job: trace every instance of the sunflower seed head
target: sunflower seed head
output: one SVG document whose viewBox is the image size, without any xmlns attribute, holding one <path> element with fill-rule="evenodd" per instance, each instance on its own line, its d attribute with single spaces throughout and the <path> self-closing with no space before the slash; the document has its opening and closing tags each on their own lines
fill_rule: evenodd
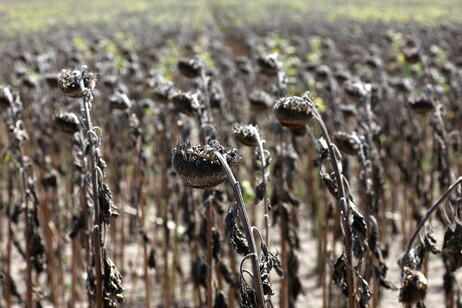
<svg viewBox="0 0 462 308">
<path fill-rule="evenodd" d="M 308 124 L 312 117 L 312 113 L 310 105 L 308 101 L 303 98 L 295 96 L 289 97 L 283 97 L 279 99 L 276 103 L 274 107 L 274 112 L 276 117 L 283 126 L 291 128 L 296 128 Z"/>
<path fill-rule="evenodd" d="M 53 117 L 53 121 L 56 128 L 63 132 L 70 134 L 72 134 L 76 133 L 79 129 L 80 122 L 78 118 L 74 113 L 70 112 L 65 112 L 63 113 L 59 112 L 61 113 L 56 113 Z"/>
<path fill-rule="evenodd" d="M 130 108 L 133 105 L 127 95 L 118 91 L 110 97 L 109 100 L 110 105 L 111 109 L 125 110 Z"/>
<path fill-rule="evenodd" d="M 192 93 L 188 92 L 179 92 L 171 96 L 171 98 L 172 102 L 179 112 L 183 113 L 190 117 L 196 116 L 200 105 L 197 95 L 193 95 Z"/>
<path fill-rule="evenodd" d="M 184 58 L 178 61 L 177 67 L 181 74 L 186 77 L 189 78 L 196 78 L 200 76 L 202 72 L 202 68 L 203 66 L 199 59 L 195 58 L 188 59 Z"/>
<path fill-rule="evenodd" d="M 254 146 L 258 145 L 259 134 L 260 134 L 258 126 L 250 125 L 246 125 L 236 124 L 233 131 L 233 135 L 235 139 L 244 145 L 249 146 Z"/>
<path fill-rule="evenodd" d="M 253 90 L 249 95 L 249 101 L 252 109 L 257 110 L 266 110 L 270 108 L 273 104 L 273 99 L 270 94 L 264 91 L 260 90 Z"/>
<path fill-rule="evenodd" d="M 274 54 L 263 55 L 258 57 L 257 59 L 257 63 L 262 73 L 268 76 L 275 76 L 278 72 L 281 66 L 281 65 L 277 57 L 277 54 L 273 53 Z"/>
<path fill-rule="evenodd" d="M 14 100 L 13 95 L 11 90 L 8 86 L 2 85 L 0 85 L 0 108 L 8 109 L 13 103 Z"/>
<path fill-rule="evenodd" d="M 428 287 L 428 283 L 426 278 L 422 272 L 416 270 L 410 269 L 405 269 L 404 277 L 402 282 L 402 286 L 400 290 L 399 301 L 405 304 L 414 304 L 425 299 L 427 293 Z"/>
<path fill-rule="evenodd" d="M 91 72 L 87 70 L 83 66 L 82 70 L 73 69 L 75 70 L 67 69 L 63 69 L 58 77 L 58 86 L 65 95 L 69 97 L 76 98 L 83 97 L 85 89 L 91 90 L 95 87 L 96 82 L 97 78 L 96 74 Z M 81 89 L 80 82 L 81 79 L 83 79 L 83 83 L 84 89 Z"/>
<path fill-rule="evenodd" d="M 173 167 L 175 171 L 182 179 L 185 183 L 194 188 L 211 188 L 223 182 L 227 176 L 225 171 L 215 154 L 217 151 L 226 158 L 228 164 L 232 166 L 238 163 L 240 159 L 240 157 L 236 149 L 229 148 L 225 148 L 219 144 L 217 140 L 212 140 L 210 143 L 204 146 L 192 147 L 189 142 L 185 143 L 179 142 L 177 146 L 174 150 L 174 154 L 172 160 Z"/>
<path fill-rule="evenodd" d="M 334 142 L 341 151 L 349 155 L 356 155 L 359 149 L 359 144 L 357 140 L 351 135 L 345 132 L 339 131 L 333 134 L 333 136 Z"/>
</svg>

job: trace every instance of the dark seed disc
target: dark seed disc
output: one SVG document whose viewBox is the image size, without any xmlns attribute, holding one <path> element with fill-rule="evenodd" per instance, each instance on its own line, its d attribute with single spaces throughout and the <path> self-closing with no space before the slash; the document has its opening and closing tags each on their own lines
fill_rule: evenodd
<svg viewBox="0 0 462 308">
<path fill-rule="evenodd" d="M 297 128 L 308 124 L 312 117 L 312 114 L 308 102 L 302 98 L 294 96 L 290 97 L 284 97 L 279 99 L 276 103 L 274 107 L 274 112 L 276 117 L 283 126 L 291 128 Z"/>
<path fill-rule="evenodd" d="M 97 77 L 96 79 L 96 74 L 88 71 L 81 72 L 77 70 L 63 69 L 58 77 L 58 86 L 65 95 L 69 97 L 76 98 L 82 97 L 83 94 L 79 84 L 80 73 L 84 75 L 82 76 L 85 88 L 90 89 L 90 90 L 94 88 L 96 83 Z"/>
<path fill-rule="evenodd" d="M 80 122 L 77 116 L 73 113 L 69 112 L 64 112 L 66 113 L 58 113 L 53 116 L 53 119 L 55 127 L 61 131 L 69 134 L 73 134 L 79 131 L 79 126 Z"/>
<path fill-rule="evenodd" d="M 14 100 L 13 95 L 9 87 L 1 85 L 0 86 L 0 108 L 4 108 L 4 109 L 8 108 L 12 105 Z"/>
<path fill-rule="evenodd" d="M 237 163 L 240 158 L 235 149 L 226 149 L 219 145 L 217 141 L 211 141 L 208 145 L 201 147 L 191 147 L 190 144 L 179 144 L 175 150 L 172 159 L 172 164 L 175 171 L 182 179 L 185 183 L 194 188 L 200 188 L 204 189 L 213 187 L 225 181 L 227 174 L 219 161 L 215 156 L 214 152 L 218 151 L 225 156 L 229 165 L 231 166 Z"/>
<path fill-rule="evenodd" d="M 358 143 L 352 136 L 345 132 L 337 131 L 339 132 L 334 133 L 333 137 L 335 145 L 343 152 L 349 155 L 355 155 L 357 154 L 359 149 L 359 145 Z"/>
<path fill-rule="evenodd" d="M 252 109 L 255 110 L 261 111 L 269 109 L 272 105 L 273 103 L 273 99 L 271 95 L 264 91 L 260 90 L 253 90 L 249 95 L 249 101 Z"/>
<path fill-rule="evenodd" d="M 414 304 L 420 301 L 424 300 L 427 293 L 428 287 L 428 283 L 426 277 L 419 271 L 408 269 L 406 275 L 403 280 L 403 285 L 400 290 L 399 297 L 399 301 L 405 304 Z"/>
<path fill-rule="evenodd" d="M 236 124 L 233 131 L 233 135 L 235 139 L 244 145 L 251 147 L 252 146 L 257 146 L 258 144 L 258 135 L 256 134 L 259 134 L 258 127 L 251 125 L 244 125 Z"/>
<path fill-rule="evenodd" d="M 190 93 L 186 93 L 180 92 L 171 96 L 171 98 L 172 102 L 179 112 L 183 113 L 191 117 L 197 115 L 199 104 L 195 98 Z"/>
<path fill-rule="evenodd" d="M 202 70 L 201 64 L 199 60 L 194 58 L 192 59 L 180 59 L 178 62 L 177 67 L 181 74 L 188 78 L 196 78 L 200 76 L 201 74 L 201 68 Z"/>
</svg>

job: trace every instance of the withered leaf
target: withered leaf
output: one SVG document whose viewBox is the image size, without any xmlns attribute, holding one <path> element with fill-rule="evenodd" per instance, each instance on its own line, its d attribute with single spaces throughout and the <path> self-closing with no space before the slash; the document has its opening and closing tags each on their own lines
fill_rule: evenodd
<svg viewBox="0 0 462 308">
<path fill-rule="evenodd" d="M 348 288 L 346 278 L 346 266 L 345 261 L 346 257 L 345 253 L 342 253 L 342 254 L 337 260 L 334 265 L 332 276 L 333 281 L 335 285 L 339 286 L 342 290 L 343 293 L 346 297 L 348 294 Z"/>
<path fill-rule="evenodd" d="M 241 308 L 257 308 L 258 306 L 257 301 L 257 297 L 256 293 L 247 283 L 244 278 L 241 277 L 240 289 L 239 294 L 239 304 Z"/>
<path fill-rule="evenodd" d="M 267 182 L 262 182 L 258 184 L 256 188 L 254 202 L 257 203 L 264 199 L 264 194 Z"/>
<path fill-rule="evenodd" d="M 371 291 L 369 285 L 366 280 L 361 277 L 360 277 L 359 296 L 359 300 L 360 308 L 367 308 L 368 306 L 368 304 L 372 296 L 372 292 Z"/>
<path fill-rule="evenodd" d="M 149 268 L 154 269 L 156 268 L 155 251 L 152 247 L 149 254 L 148 263 Z"/>
<path fill-rule="evenodd" d="M 100 215 L 101 222 L 106 224 L 109 225 L 110 223 L 111 217 L 118 217 L 119 213 L 117 208 L 112 199 L 113 195 L 111 191 L 107 185 L 103 183 L 99 191 L 99 202 L 101 210 Z"/>
<path fill-rule="evenodd" d="M 103 277 L 104 299 L 104 308 L 112 308 L 118 307 L 118 304 L 123 302 L 124 298 L 123 296 L 122 277 L 118 269 L 109 257 L 107 257 L 105 252 L 103 249 L 103 254 L 104 270 Z"/>
<path fill-rule="evenodd" d="M 444 238 L 443 251 L 443 255 L 445 256 L 449 266 L 450 270 L 454 271 L 461 267 L 462 267 L 462 224 L 457 223 L 454 229 L 448 228 L 445 234 Z"/>
<path fill-rule="evenodd" d="M 226 235 L 238 253 L 245 256 L 250 253 L 248 242 L 246 238 L 239 228 L 237 223 L 237 219 L 238 211 L 236 205 L 232 204 L 228 213 L 225 219 L 225 227 Z"/>
<path fill-rule="evenodd" d="M 228 302 L 225 293 L 221 290 L 217 290 L 216 292 L 215 299 L 214 303 L 213 308 L 227 308 L 228 306 Z"/>
<path fill-rule="evenodd" d="M 84 224 L 84 216 L 82 212 L 78 217 L 75 217 L 74 215 L 73 219 L 74 223 L 71 231 L 69 235 L 70 238 L 73 239 L 75 238 L 79 231 L 83 228 Z"/>
<path fill-rule="evenodd" d="M 206 285 L 207 267 L 204 261 L 199 257 L 197 257 L 195 261 L 192 264 L 191 268 L 194 285 L 199 286 L 201 285 L 205 287 Z"/>
<path fill-rule="evenodd" d="M 366 253 L 368 249 L 367 232 L 367 225 L 363 215 L 357 210 L 353 210 L 353 222 L 351 226 L 351 229 L 353 241 L 353 250 L 354 254 L 357 258 L 361 258 Z M 350 200 L 350 204 L 352 203 Z"/>
</svg>

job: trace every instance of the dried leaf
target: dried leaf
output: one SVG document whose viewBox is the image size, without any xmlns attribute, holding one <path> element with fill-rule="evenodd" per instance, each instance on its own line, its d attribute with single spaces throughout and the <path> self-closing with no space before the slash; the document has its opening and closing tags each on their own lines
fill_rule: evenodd
<svg viewBox="0 0 462 308">
<path fill-rule="evenodd" d="M 215 295 L 215 299 L 214 303 L 213 308 L 225 308 L 229 307 L 228 304 L 225 293 L 221 290 L 218 290 L 218 288 Z"/>
<path fill-rule="evenodd" d="M 232 204 L 230 209 L 225 219 L 225 225 L 226 235 L 238 253 L 245 256 L 250 253 L 248 242 L 246 238 L 239 228 L 237 223 L 237 219 L 238 211 L 236 205 Z"/>
<path fill-rule="evenodd" d="M 101 222 L 106 224 L 109 225 L 112 217 L 118 217 L 119 213 L 117 208 L 112 199 L 113 195 L 111 191 L 107 185 L 103 183 L 99 192 L 99 201 L 101 212 L 100 211 L 100 216 Z"/>
<path fill-rule="evenodd" d="M 193 281 L 195 286 L 199 286 L 201 285 L 205 287 L 206 285 L 207 267 L 205 263 L 202 259 L 202 258 L 198 257 L 193 263 L 191 267 Z"/>
<path fill-rule="evenodd" d="M 149 255 L 148 262 L 148 264 L 149 268 L 154 269 L 156 268 L 155 251 L 155 250 L 151 248 Z"/>
<path fill-rule="evenodd" d="M 366 280 L 361 277 L 360 278 L 360 284 L 358 292 L 359 292 L 359 300 L 360 308 L 367 308 L 372 295 L 369 285 Z"/>
<path fill-rule="evenodd" d="M 244 278 L 241 277 L 240 289 L 239 294 L 239 302 L 240 308 L 256 308 L 258 307 L 257 300 L 257 296 L 255 292 L 247 283 Z"/>
<path fill-rule="evenodd" d="M 264 194 L 267 182 L 262 182 L 257 185 L 255 193 L 255 197 L 254 202 L 257 203 L 264 199 Z"/>
<path fill-rule="evenodd" d="M 124 290 L 122 286 L 122 277 L 118 269 L 109 257 L 107 257 L 105 252 L 103 249 L 103 259 L 104 267 L 103 278 L 104 304 L 104 308 L 113 308 L 118 307 L 118 304 L 123 302 L 124 298 L 122 294 Z"/>
<path fill-rule="evenodd" d="M 343 293 L 346 297 L 348 294 L 348 289 L 346 277 L 346 266 L 345 261 L 346 257 L 345 253 L 342 253 L 342 254 L 337 260 L 334 265 L 333 273 L 332 274 L 332 278 L 335 285 L 339 286 L 342 290 Z"/>
<path fill-rule="evenodd" d="M 367 240 L 367 225 L 363 215 L 359 211 L 353 210 L 353 222 L 351 226 L 351 230 L 353 241 L 353 249 L 354 255 L 358 258 L 362 258 L 369 248 Z M 350 200 L 350 204 L 352 203 Z"/>
<path fill-rule="evenodd" d="M 70 238 L 73 239 L 77 236 L 78 232 L 83 228 L 84 224 L 84 216 L 82 212 L 78 217 L 74 216 L 73 219 L 73 226 L 71 231 L 69 235 Z"/>
<path fill-rule="evenodd" d="M 449 269 L 452 271 L 454 271 L 461 267 L 462 267 L 462 225 L 457 223 L 454 229 L 448 228 L 444 236 L 443 253 L 447 261 Z"/>
</svg>

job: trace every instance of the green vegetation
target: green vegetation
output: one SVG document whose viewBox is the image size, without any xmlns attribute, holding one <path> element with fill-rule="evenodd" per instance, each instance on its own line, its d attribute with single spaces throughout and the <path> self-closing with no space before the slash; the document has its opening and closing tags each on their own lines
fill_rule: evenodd
<svg viewBox="0 0 462 308">
<path fill-rule="evenodd" d="M 136 22 L 142 18 L 154 24 L 173 22 L 187 23 L 196 26 L 211 20 L 210 8 L 219 9 L 222 15 L 229 21 L 237 24 L 266 22 L 289 16 L 292 22 L 306 18 L 323 18 L 329 20 L 340 18 L 347 18 L 364 21 L 371 20 L 378 20 L 404 22 L 412 21 L 437 23 L 447 21 L 459 21 L 462 15 L 462 7 L 457 0 L 444 0 L 437 3 L 429 0 L 392 0 L 388 1 L 372 0 L 351 0 L 347 1 L 333 0 L 313 0 L 309 1 L 297 0 L 244 1 L 240 0 L 179 0 L 175 1 L 167 0 L 119 0 L 116 4 L 109 0 L 52 1 L 46 0 L 3 0 L 0 4 L 0 14 L 2 18 L 4 35 L 9 36 L 16 35 L 25 31 L 39 31 L 66 25 L 74 26 L 82 24 L 105 22 L 112 24 L 128 24 Z M 286 14 L 275 14 L 281 12 L 286 12 Z"/>
</svg>

